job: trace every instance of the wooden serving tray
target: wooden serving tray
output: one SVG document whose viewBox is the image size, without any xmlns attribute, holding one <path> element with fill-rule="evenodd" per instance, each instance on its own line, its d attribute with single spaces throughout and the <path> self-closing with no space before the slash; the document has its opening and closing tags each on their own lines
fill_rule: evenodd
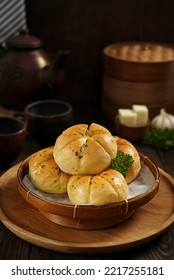
<svg viewBox="0 0 174 280">
<path fill-rule="evenodd" d="M 144 244 L 160 235 L 162 233 L 174 222 L 174 179 L 164 171 L 160 169 L 161 178 L 159 191 L 151 201 L 138 209 L 136 211 L 128 220 L 114 227 L 100 230 L 82 230 L 67 228 L 54 223 L 49 220 L 39 213 L 39 211 L 25 201 L 19 193 L 17 187 L 17 171 L 19 167 L 19 164 L 13 167 L 1 176 L 0 181 L 0 218 L 3 224 L 12 232 L 21 238 L 33 244 L 49 249 L 62 252 L 81 254 L 88 254 L 109 253 L 129 249 Z"/>
</svg>

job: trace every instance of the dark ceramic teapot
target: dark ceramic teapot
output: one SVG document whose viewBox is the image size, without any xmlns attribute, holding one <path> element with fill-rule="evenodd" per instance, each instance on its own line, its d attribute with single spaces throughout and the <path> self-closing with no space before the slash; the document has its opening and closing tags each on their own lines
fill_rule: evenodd
<svg viewBox="0 0 174 280">
<path fill-rule="evenodd" d="M 47 86 L 50 88 L 50 84 L 54 86 L 54 83 L 58 90 L 63 85 L 64 67 L 68 53 L 68 51 L 59 51 L 53 60 L 48 53 L 44 50 L 42 42 L 39 38 L 29 35 L 27 31 L 21 31 L 19 35 L 11 37 L 6 41 L 6 45 L 5 49 L 1 52 L 0 57 L 0 105 L 6 107 L 10 109 L 19 110 L 23 109 L 26 104 L 30 102 L 34 101 L 38 99 L 42 99 L 42 95 Z"/>
</svg>

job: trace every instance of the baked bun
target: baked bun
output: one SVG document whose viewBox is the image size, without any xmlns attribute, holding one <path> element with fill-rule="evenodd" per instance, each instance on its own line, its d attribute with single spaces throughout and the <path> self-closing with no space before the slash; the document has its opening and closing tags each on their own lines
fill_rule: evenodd
<svg viewBox="0 0 174 280">
<path fill-rule="evenodd" d="M 94 123 L 89 126 L 86 124 L 80 124 L 72 126 L 67 129 L 58 137 L 54 146 L 54 158 L 56 162 L 63 171 L 69 174 L 73 175 L 80 174 L 84 174 L 93 175 L 101 172 L 110 166 L 111 162 L 111 159 L 115 157 L 117 152 L 117 144 L 116 146 L 114 138 L 108 130 L 102 126 Z"/>
<path fill-rule="evenodd" d="M 66 193 L 67 189 L 67 183 L 69 179 L 70 175 L 67 174 L 60 170 L 60 169 L 56 163 L 53 156 L 53 147 L 49 147 L 44 149 L 37 152 L 32 155 L 29 161 L 29 177 L 33 185 L 38 189 L 44 192 L 56 194 L 59 194 Z"/>
<path fill-rule="evenodd" d="M 77 205 L 101 205 L 121 201 L 127 198 L 128 192 L 128 186 L 122 174 L 114 169 L 108 169 L 97 175 L 89 176 L 91 175 L 75 175 L 71 176 L 68 182 L 67 189 L 68 196 L 72 204 Z"/>
<path fill-rule="evenodd" d="M 127 154 L 131 155 L 134 161 L 132 165 L 129 169 L 128 173 L 125 179 L 127 183 L 129 183 L 135 179 L 138 175 L 140 171 L 141 167 L 140 159 L 139 154 L 135 147 L 128 141 L 126 139 L 120 138 L 116 136 L 114 137 L 117 145 L 117 149 Z"/>
</svg>

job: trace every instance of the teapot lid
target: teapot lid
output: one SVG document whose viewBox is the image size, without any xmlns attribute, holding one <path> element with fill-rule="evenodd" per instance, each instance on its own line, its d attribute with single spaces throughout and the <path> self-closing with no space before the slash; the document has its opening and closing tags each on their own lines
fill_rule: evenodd
<svg viewBox="0 0 174 280">
<path fill-rule="evenodd" d="M 32 36 L 28 34 L 28 30 L 21 30 L 19 35 L 8 38 L 6 42 L 6 46 L 10 48 L 23 49 L 33 49 L 42 47 L 43 43 L 42 42 L 39 38 Z"/>
</svg>

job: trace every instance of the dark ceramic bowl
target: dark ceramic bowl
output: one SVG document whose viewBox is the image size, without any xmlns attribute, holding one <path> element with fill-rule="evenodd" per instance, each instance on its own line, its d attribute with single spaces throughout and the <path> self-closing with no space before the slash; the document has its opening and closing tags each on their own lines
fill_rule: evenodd
<svg viewBox="0 0 174 280">
<path fill-rule="evenodd" d="M 5 165 L 7 165 L 16 159 L 20 153 L 24 136 L 26 133 L 26 127 L 25 123 L 18 119 L 14 117 L 2 116 L 0 116 L 0 164 L 4 166 Z"/>
<path fill-rule="evenodd" d="M 24 112 L 24 116 L 26 120 L 27 128 L 28 132 L 32 134 L 37 141 L 44 146 L 53 145 L 58 137 L 62 132 L 64 130 L 73 124 L 73 110 L 72 105 L 68 103 L 63 101 L 55 100 L 41 100 L 29 104 L 25 107 Z"/>
</svg>

